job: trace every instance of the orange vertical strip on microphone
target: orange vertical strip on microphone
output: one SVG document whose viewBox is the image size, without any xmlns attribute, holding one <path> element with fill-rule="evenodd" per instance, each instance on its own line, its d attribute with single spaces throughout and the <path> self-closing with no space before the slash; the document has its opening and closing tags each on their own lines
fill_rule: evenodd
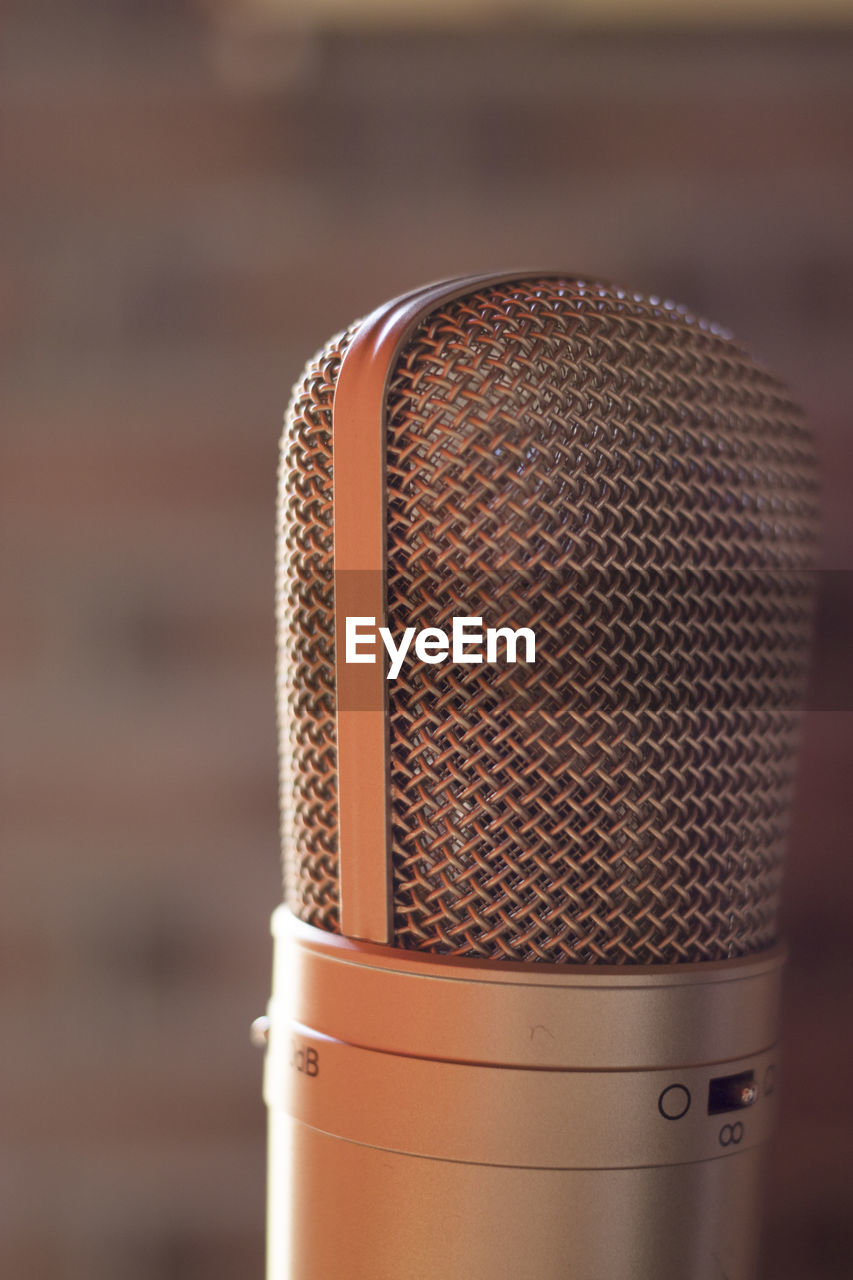
<svg viewBox="0 0 853 1280">
<path fill-rule="evenodd" d="M 386 610 L 386 562 L 385 405 L 387 388 L 396 357 L 414 328 L 435 306 L 463 293 L 467 288 L 504 279 L 504 274 L 455 278 L 415 290 L 377 309 L 360 324 L 342 360 L 334 395 L 332 436 L 334 605 L 337 718 L 338 834 L 338 880 L 341 934 L 367 941 L 387 944 L 392 938 L 390 819 L 388 800 L 388 744 L 387 685 L 381 646 L 377 646 L 374 664 L 354 664 L 346 662 L 345 626 L 347 617 L 374 617 L 376 627 L 384 625 Z"/>
<path fill-rule="evenodd" d="M 358 331 L 341 368 L 335 394 L 333 418 L 333 516 L 339 832 L 339 888 L 341 932 L 349 936 L 387 944 L 390 934 L 387 781 L 387 737 L 385 675 L 381 647 L 372 666 L 346 663 L 345 626 L 346 617 L 373 617 L 377 627 L 384 623 L 385 601 L 384 371 L 373 357 L 375 328 L 368 320 Z"/>
</svg>

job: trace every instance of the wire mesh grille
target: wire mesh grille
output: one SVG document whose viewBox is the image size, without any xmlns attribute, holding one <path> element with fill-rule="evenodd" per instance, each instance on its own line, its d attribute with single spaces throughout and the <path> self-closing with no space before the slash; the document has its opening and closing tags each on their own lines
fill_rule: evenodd
<svg viewBox="0 0 853 1280">
<path fill-rule="evenodd" d="M 293 391 L 286 416 L 280 453 L 277 576 L 278 690 L 280 801 L 285 901 L 299 917 L 326 930 L 338 930 L 337 785 L 332 514 L 332 410 L 334 389 L 342 357 L 353 330 L 333 338 L 307 367 Z"/>
<path fill-rule="evenodd" d="M 796 710 L 810 631 L 814 480 L 809 434 L 783 387 L 720 332 L 677 308 L 593 283 L 534 279 L 484 288 L 431 314 L 404 349 L 392 378 L 388 411 L 388 626 L 450 627 L 454 615 L 482 617 L 486 626 L 529 626 L 537 633 L 536 663 L 491 667 L 409 663 L 389 688 L 395 946 L 481 957 L 615 963 L 698 961 L 744 954 L 773 942 L 796 734 Z M 337 929 L 330 404 L 343 340 L 329 345 L 296 391 L 288 420 L 282 470 L 281 639 L 283 795 L 287 899 L 300 917 L 327 929 Z"/>
</svg>

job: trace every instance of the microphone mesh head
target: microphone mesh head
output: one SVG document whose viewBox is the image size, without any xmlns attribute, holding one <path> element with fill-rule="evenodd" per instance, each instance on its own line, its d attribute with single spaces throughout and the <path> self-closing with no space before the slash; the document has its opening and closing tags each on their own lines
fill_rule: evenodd
<svg viewBox="0 0 853 1280">
<path fill-rule="evenodd" d="M 387 409 L 388 625 L 396 636 L 407 626 L 450 629 L 453 616 L 483 617 L 483 626 L 531 627 L 537 636 L 536 662 L 492 666 L 429 665 L 410 659 L 388 687 L 395 946 L 477 957 L 554 962 L 667 963 L 721 959 L 746 954 L 773 943 L 811 613 L 815 488 L 812 442 L 784 387 L 720 331 L 670 304 L 579 280 L 531 279 L 489 286 L 444 305 L 421 324 L 396 361 Z M 285 889 L 288 905 L 303 921 L 338 930 L 331 411 L 336 376 L 354 328 L 325 347 L 295 389 L 284 430 L 280 495 L 279 676 Z"/>
</svg>

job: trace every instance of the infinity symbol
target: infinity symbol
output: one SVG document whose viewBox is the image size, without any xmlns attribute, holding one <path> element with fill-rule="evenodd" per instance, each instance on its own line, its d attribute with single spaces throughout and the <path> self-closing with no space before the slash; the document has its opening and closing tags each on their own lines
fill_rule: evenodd
<svg viewBox="0 0 853 1280">
<path fill-rule="evenodd" d="M 719 1142 L 721 1146 L 726 1147 L 740 1143 L 744 1133 L 744 1126 L 740 1121 L 732 1125 L 728 1124 L 724 1125 L 719 1134 Z"/>
</svg>

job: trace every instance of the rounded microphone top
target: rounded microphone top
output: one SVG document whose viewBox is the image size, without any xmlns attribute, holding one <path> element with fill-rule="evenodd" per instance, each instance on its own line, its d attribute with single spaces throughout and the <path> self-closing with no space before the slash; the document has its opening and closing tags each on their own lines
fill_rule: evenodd
<svg viewBox="0 0 853 1280">
<path fill-rule="evenodd" d="M 382 525 L 381 562 L 358 568 L 345 557 L 336 497 L 357 483 L 335 431 L 352 406 L 335 395 L 347 354 L 365 331 L 356 324 L 321 350 L 294 389 L 282 442 L 278 562 L 279 684 L 285 896 L 296 916 L 325 930 L 341 931 L 343 771 L 357 768 L 358 734 L 384 734 L 381 782 L 359 798 L 387 822 L 388 941 L 392 946 L 490 959 L 618 964 L 698 962 L 745 955 L 773 944 L 811 620 L 816 488 L 811 436 L 785 388 L 722 331 L 677 306 L 596 282 L 545 275 L 458 282 L 424 295 L 396 344 L 358 359 L 385 361 L 383 398 L 375 429 L 383 495 L 363 516 Z M 348 705 L 342 671 L 343 602 L 362 573 L 381 606 L 346 613 L 353 659 L 377 663 L 382 703 Z M 348 836 L 347 855 L 354 879 L 377 851 Z"/>
</svg>

